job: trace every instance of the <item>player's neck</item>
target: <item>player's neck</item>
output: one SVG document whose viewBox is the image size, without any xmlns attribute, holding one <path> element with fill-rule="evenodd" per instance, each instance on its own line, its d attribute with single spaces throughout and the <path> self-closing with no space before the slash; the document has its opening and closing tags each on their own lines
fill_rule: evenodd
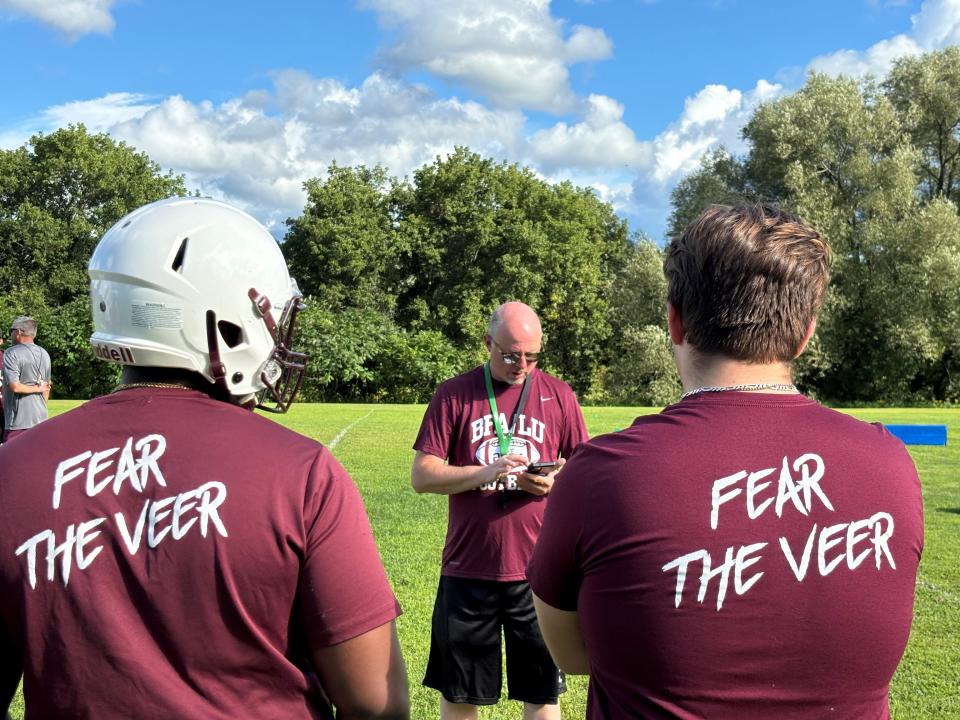
<svg viewBox="0 0 960 720">
<path fill-rule="evenodd" d="M 206 392 L 213 386 L 197 373 L 177 368 L 144 368 L 125 365 L 119 383 L 121 385 L 141 385 L 178 386 Z"/>
<path fill-rule="evenodd" d="M 688 392 L 701 388 L 730 388 L 742 386 L 771 385 L 777 386 L 792 385 L 792 374 L 790 364 L 781 362 L 767 363 L 748 363 L 721 357 L 702 358 L 698 357 L 685 364 L 680 373 L 684 391 Z M 775 392 L 775 389 L 761 388 L 758 392 Z"/>
</svg>

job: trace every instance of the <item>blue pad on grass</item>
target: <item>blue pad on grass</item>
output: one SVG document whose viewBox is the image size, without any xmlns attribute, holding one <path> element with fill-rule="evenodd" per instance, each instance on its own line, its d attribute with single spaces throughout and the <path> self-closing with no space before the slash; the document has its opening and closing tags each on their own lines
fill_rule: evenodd
<svg viewBox="0 0 960 720">
<path fill-rule="evenodd" d="M 910 425 L 885 425 L 886 429 L 907 445 L 947 445 L 947 425 L 926 425 L 912 424 Z"/>
</svg>

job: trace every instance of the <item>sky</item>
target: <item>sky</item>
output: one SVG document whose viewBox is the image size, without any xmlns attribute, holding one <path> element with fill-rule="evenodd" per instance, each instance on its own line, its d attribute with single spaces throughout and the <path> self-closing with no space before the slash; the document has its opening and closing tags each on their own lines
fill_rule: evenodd
<svg viewBox="0 0 960 720">
<path fill-rule="evenodd" d="M 740 131 L 756 107 L 800 89 L 808 72 L 883 77 L 896 58 L 960 44 L 960 0 L 272 0 L 0 0 L 0 83 L 7 88 L 0 106 L 0 149 L 20 147 L 34 135 L 78 122 L 145 152 L 163 168 L 185 176 L 187 188 L 240 205 L 282 238 L 286 219 L 303 213 L 306 179 L 324 177 L 329 165 L 381 165 L 400 178 L 463 145 L 487 157 L 528 166 L 546 180 L 590 187 L 637 231 L 662 242 L 670 211 L 670 191 L 715 146 L 744 152 Z"/>
</svg>

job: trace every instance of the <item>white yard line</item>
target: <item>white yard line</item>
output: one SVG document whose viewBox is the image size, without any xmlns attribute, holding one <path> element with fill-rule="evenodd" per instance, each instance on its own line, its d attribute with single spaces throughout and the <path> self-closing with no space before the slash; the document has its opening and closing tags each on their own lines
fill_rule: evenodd
<svg viewBox="0 0 960 720">
<path fill-rule="evenodd" d="M 363 420 L 370 416 L 375 411 L 372 408 L 367 414 L 351 423 L 340 431 L 327 445 L 328 449 L 333 450 L 336 446 L 351 429 Z"/>
</svg>

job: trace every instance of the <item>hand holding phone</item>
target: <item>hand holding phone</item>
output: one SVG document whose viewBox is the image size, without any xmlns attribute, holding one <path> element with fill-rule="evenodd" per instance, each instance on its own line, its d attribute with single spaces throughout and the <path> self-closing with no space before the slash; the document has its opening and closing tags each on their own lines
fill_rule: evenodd
<svg viewBox="0 0 960 720">
<path fill-rule="evenodd" d="M 526 472 L 543 475 L 548 473 L 558 466 L 559 462 L 555 460 L 550 461 L 543 461 L 531 463 L 527 466 Z"/>
</svg>

